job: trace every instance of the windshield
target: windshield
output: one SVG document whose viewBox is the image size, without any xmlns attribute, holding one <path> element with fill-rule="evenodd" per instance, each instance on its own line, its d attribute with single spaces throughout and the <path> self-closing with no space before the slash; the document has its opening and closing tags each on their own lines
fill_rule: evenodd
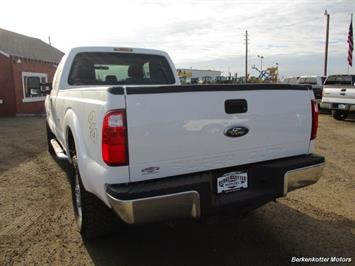
<svg viewBox="0 0 355 266">
<path fill-rule="evenodd" d="M 325 85 L 352 85 L 354 81 L 353 80 L 355 76 L 353 77 L 350 75 L 333 75 L 328 77 L 325 83 Z"/>
<path fill-rule="evenodd" d="M 77 54 L 73 62 L 68 82 L 71 85 L 138 85 L 161 84 L 175 84 L 175 79 L 168 62 L 165 57 L 156 55 L 139 54 L 117 53 L 88 52 Z"/>
</svg>

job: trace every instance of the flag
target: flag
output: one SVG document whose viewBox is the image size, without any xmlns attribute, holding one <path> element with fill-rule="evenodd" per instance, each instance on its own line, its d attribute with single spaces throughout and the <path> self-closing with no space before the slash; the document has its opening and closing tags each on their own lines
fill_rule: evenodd
<svg viewBox="0 0 355 266">
<path fill-rule="evenodd" d="M 348 59 L 348 65 L 352 67 L 352 55 L 354 47 L 353 46 L 353 31 L 352 18 L 351 21 L 349 28 L 348 39 L 347 41 L 349 45 L 348 54 L 347 61 Z"/>
</svg>

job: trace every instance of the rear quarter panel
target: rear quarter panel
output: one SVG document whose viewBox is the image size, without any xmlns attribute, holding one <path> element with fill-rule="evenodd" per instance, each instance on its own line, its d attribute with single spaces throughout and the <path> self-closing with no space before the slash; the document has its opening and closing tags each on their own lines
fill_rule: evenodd
<svg viewBox="0 0 355 266">
<path fill-rule="evenodd" d="M 61 135 L 62 143 L 68 155 L 69 150 L 68 143 L 68 131 L 71 130 L 75 141 L 79 167 L 83 183 L 86 190 L 95 194 L 108 204 L 105 193 L 105 184 L 112 183 L 124 183 L 129 181 L 129 177 L 128 166 L 116 167 L 110 167 L 105 164 L 102 159 L 101 147 L 102 137 L 102 124 L 104 115 L 108 110 L 125 108 L 124 95 L 112 95 L 107 92 L 107 88 L 102 89 L 86 88 L 71 89 L 63 90 L 58 93 L 56 104 L 57 104 L 57 111 L 62 112 L 59 117 L 63 117 L 61 125 Z"/>
</svg>

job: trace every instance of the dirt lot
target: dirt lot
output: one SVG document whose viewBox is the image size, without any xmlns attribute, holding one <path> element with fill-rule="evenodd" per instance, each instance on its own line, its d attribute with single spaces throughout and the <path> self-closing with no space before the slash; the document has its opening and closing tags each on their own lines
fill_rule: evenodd
<svg viewBox="0 0 355 266">
<path fill-rule="evenodd" d="M 350 257 L 355 261 L 355 118 L 344 122 L 334 120 L 328 115 L 320 115 L 320 126 L 316 151 L 325 156 L 327 161 L 324 174 L 318 183 L 302 190 L 291 192 L 288 196 L 263 206 L 244 219 L 230 218 L 221 218 L 202 224 L 192 221 L 178 223 L 174 225 L 163 224 L 127 227 L 119 228 L 112 236 L 92 242 L 83 242 L 77 231 L 73 218 L 69 183 L 64 172 L 53 160 L 46 151 L 44 118 L 18 118 L 0 119 L 0 265 L 84 265 L 88 264 L 109 265 L 221 265 L 251 264 L 285 265 L 293 257 L 325 256 Z"/>
</svg>

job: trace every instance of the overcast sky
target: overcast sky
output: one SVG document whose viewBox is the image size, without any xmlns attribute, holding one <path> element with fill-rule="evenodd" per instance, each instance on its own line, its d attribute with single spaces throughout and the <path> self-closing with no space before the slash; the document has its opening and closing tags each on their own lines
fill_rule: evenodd
<svg viewBox="0 0 355 266">
<path fill-rule="evenodd" d="M 223 0 L 209 1 L 161 0 L 153 1 L 145 0 L 111 1 L 105 0 L 95 1 L 85 0 L 40 1 L 32 0 L 28 1 L 6 0 L 1 4 L 0 28 L 39 38 L 47 42 L 50 34 L 53 45 L 66 53 L 71 47 L 84 45 L 125 46 L 160 49 L 168 52 L 178 67 L 189 67 L 220 70 L 226 73 L 229 68 L 232 73 L 237 72 L 239 76 L 244 75 L 244 57 L 245 51 L 244 38 L 245 30 L 249 31 L 249 65 L 260 65 L 257 54 L 264 55 L 263 66 L 271 66 L 278 62 L 282 76 L 312 74 L 322 74 L 324 57 L 325 21 L 324 10 L 327 9 L 330 14 L 330 35 L 328 73 L 347 73 L 347 39 L 351 12 L 355 13 L 355 0 L 322 0 L 264 1 L 260 0 L 238 1 Z M 355 66 L 350 72 L 355 73 Z M 256 73 L 250 69 L 252 75 Z"/>
</svg>

